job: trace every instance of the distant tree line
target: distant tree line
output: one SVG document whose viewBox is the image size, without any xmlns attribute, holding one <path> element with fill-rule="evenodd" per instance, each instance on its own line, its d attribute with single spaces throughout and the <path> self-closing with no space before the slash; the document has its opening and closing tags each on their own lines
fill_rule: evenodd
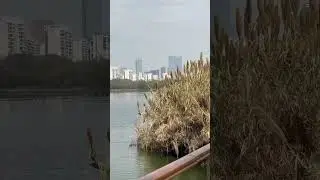
<svg viewBox="0 0 320 180">
<path fill-rule="evenodd" d="M 135 81 L 123 79 L 115 79 L 110 81 L 110 88 L 113 89 L 129 89 L 144 90 L 148 90 L 155 87 L 157 83 L 157 81 Z"/>
<path fill-rule="evenodd" d="M 0 60 L 0 89 L 14 89 L 21 88 L 25 89 L 32 88 L 57 89 L 68 88 L 84 88 L 103 93 L 109 92 L 110 88 L 109 84 L 110 68 L 110 61 L 105 59 L 88 61 L 74 61 L 60 57 L 55 55 L 45 56 L 17 55 L 12 55 Z"/>
</svg>

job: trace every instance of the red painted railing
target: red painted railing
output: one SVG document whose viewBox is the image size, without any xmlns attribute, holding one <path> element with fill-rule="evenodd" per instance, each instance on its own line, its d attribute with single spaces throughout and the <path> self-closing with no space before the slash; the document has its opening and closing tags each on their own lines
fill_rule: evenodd
<svg viewBox="0 0 320 180">
<path fill-rule="evenodd" d="M 187 155 L 173 162 L 169 163 L 169 164 L 154 171 L 139 179 L 142 180 L 165 180 L 170 179 L 174 177 L 192 167 L 202 162 L 207 159 L 210 155 L 210 144 L 208 144 Z"/>
</svg>

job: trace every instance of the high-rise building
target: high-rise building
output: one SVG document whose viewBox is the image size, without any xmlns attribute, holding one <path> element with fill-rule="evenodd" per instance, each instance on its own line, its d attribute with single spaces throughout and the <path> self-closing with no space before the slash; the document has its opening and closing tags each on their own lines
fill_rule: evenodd
<svg viewBox="0 0 320 180">
<path fill-rule="evenodd" d="M 120 77 L 120 68 L 119 67 L 111 66 L 110 67 L 110 80 L 117 79 L 121 78 Z"/>
<path fill-rule="evenodd" d="M 88 38 L 87 29 L 87 8 L 88 0 L 81 0 L 81 32 L 82 38 L 88 39 L 86 38 Z"/>
<path fill-rule="evenodd" d="M 40 44 L 35 40 L 31 39 L 25 39 L 25 42 L 26 54 L 35 55 L 42 55 L 41 52 Z"/>
<path fill-rule="evenodd" d="M 163 78 L 164 78 L 164 77 L 167 72 L 167 68 L 165 67 L 161 67 L 160 70 L 160 77 Z"/>
<path fill-rule="evenodd" d="M 73 43 L 72 49 L 73 55 L 73 59 L 74 61 L 89 60 L 89 43 L 87 39 L 82 39 L 78 40 L 74 40 Z"/>
<path fill-rule="evenodd" d="M 32 40 L 33 44 L 34 42 L 37 49 L 38 47 L 39 46 L 44 48 L 44 52 L 39 54 L 44 55 L 48 53 L 48 40 L 47 31 L 47 27 L 51 25 L 54 25 L 54 21 L 50 20 L 34 20 L 29 23 L 28 24 L 26 30 L 27 30 L 26 35 L 26 39 L 27 37 L 29 44 Z"/>
<path fill-rule="evenodd" d="M 167 68 L 165 67 L 161 67 L 160 70 L 161 75 L 162 74 L 167 72 Z"/>
<path fill-rule="evenodd" d="M 102 0 L 102 32 L 104 32 L 108 34 L 110 34 L 110 1 L 106 0 Z"/>
<path fill-rule="evenodd" d="M 84 38 L 88 38 L 92 36 L 95 33 L 105 33 L 107 32 L 103 32 L 103 10 L 106 9 L 105 5 L 106 3 L 102 2 L 107 0 L 105 0 L 82 0 L 81 14 L 82 24 L 82 35 Z"/>
<path fill-rule="evenodd" d="M 50 25 L 54 25 L 54 22 L 51 20 L 33 20 L 27 25 L 29 34 L 33 40 L 35 40 L 41 44 L 45 43 L 46 39 L 46 27 Z"/>
<path fill-rule="evenodd" d="M 25 53 L 26 50 L 25 45 L 25 25 L 24 20 L 17 17 L 13 17 L 3 16 L 1 17 L 0 18 L 0 28 L 1 33 L 0 38 L 0 47 L 5 49 L 1 50 L 3 54 L 21 54 Z"/>
<path fill-rule="evenodd" d="M 156 70 L 150 70 L 149 73 L 153 74 L 151 75 L 155 75 L 159 76 L 160 75 L 160 71 L 158 69 Z"/>
<path fill-rule="evenodd" d="M 2 58 L 8 55 L 9 51 L 9 47 L 8 44 L 9 40 L 8 35 L 9 33 L 8 28 L 8 24 L 6 22 L 2 21 L 0 21 L 0 58 Z"/>
<path fill-rule="evenodd" d="M 90 42 L 90 48 L 89 46 L 90 55 L 90 59 L 100 60 L 101 59 L 108 59 L 109 57 L 109 40 L 110 42 L 109 36 L 105 33 L 94 33 Z"/>
<path fill-rule="evenodd" d="M 176 71 L 178 69 L 180 71 L 182 71 L 182 56 L 169 56 L 168 59 L 168 72 Z"/>
<path fill-rule="evenodd" d="M 142 73 L 143 71 L 142 64 L 142 60 L 143 59 L 139 58 L 135 60 L 135 68 L 136 74 Z"/>
<path fill-rule="evenodd" d="M 72 51 L 72 44 L 73 42 L 72 37 L 72 33 L 69 29 L 69 28 L 63 25 L 51 25 L 47 26 L 48 46 L 48 54 L 55 55 L 63 56 L 64 57 L 69 58 L 71 59 L 73 54 Z"/>
</svg>

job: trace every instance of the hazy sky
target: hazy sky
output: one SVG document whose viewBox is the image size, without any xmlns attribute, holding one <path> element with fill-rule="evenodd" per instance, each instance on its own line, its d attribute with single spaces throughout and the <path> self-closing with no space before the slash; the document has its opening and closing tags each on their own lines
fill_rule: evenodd
<svg viewBox="0 0 320 180">
<path fill-rule="evenodd" d="M 209 55 L 210 27 L 210 0 L 121 0 L 111 0 L 110 35 L 111 33 L 111 65 L 133 68 L 136 57 L 142 57 L 145 70 L 156 68 L 163 66 L 167 66 L 168 62 L 168 55 L 182 56 L 184 61 L 197 59 L 202 51 Z"/>
<path fill-rule="evenodd" d="M 79 38 L 81 33 L 81 0 L 0 0 L 0 16 L 18 16 L 26 20 L 27 22 L 33 20 L 52 20 L 58 24 L 63 24 L 69 27 L 72 31 L 75 39 Z M 98 10 L 99 3 L 103 4 L 103 6 L 99 5 L 101 9 L 104 10 L 102 19 L 104 20 L 102 23 L 103 29 L 107 29 L 109 23 L 108 19 L 109 19 L 107 8 L 107 5 L 110 0 L 89 0 L 88 7 L 88 16 L 89 20 L 88 25 L 89 26 L 95 23 L 99 23 L 99 19 L 93 19 L 97 16 Z M 93 31 L 92 29 L 98 26 L 94 26 L 87 31 Z"/>
</svg>

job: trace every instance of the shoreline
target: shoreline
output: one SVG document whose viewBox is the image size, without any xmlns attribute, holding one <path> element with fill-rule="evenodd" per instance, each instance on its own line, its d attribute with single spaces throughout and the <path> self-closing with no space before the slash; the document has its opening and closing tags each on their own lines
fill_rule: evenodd
<svg viewBox="0 0 320 180">
<path fill-rule="evenodd" d="M 87 88 L 55 88 L 57 89 L 49 88 L 17 88 L 15 89 L 0 89 L 0 98 L 10 98 L 31 97 L 35 97 L 56 96 L 106 96 L 104 92 L 97 90 L 91 90 Z"/>
<path fill-rule="evenodd" d="M 31 97 L 35 97 L 58 96 L 62 97 L 69 96 L 94 96 L 98 97 L 105 96 L 109 96 L 109 94 L 100 90 L 92 90 L 88 88 L 18 88 L 14 89 L 4 88 L 0 90 L 0 98 L 14 98 Z M 110 93 L 117 93 L 136 92 L 147 92 L 147 90 L 131 89 L 110 89 Z"/>
<path fill-rule="evenodd" d="M 134 92 L 148 92 L 148 90 L 136 89 L 110 89 L 110 93 L 119 93 Z"/>
</svg>

